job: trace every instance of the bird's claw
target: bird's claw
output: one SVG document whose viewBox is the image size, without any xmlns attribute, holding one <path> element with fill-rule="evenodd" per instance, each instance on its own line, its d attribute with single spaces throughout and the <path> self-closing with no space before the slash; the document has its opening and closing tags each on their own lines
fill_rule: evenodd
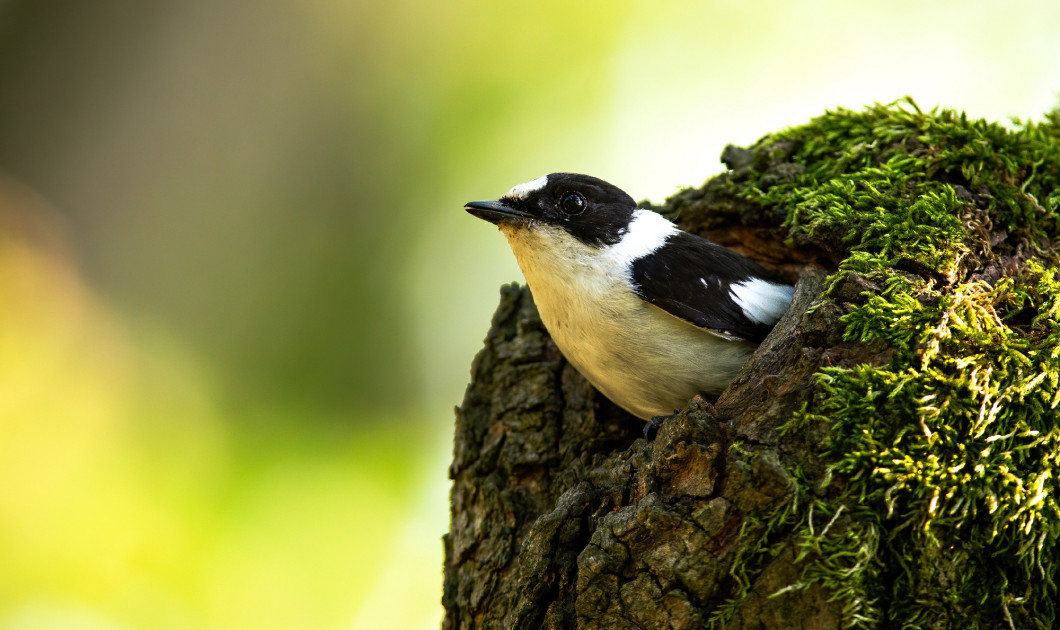
<svg viewBox="0 0 1060 630">
<path fill-rule="evenodd" d="M 663 422 L 674 417 L 680 413 L 681 409 L 675 409 L 673 414 L 662 416 L 655 416 L 646 422 L 643 431 L 644 438 L 648 441 L 653 441 L 659 429 Z"/>
</svg>

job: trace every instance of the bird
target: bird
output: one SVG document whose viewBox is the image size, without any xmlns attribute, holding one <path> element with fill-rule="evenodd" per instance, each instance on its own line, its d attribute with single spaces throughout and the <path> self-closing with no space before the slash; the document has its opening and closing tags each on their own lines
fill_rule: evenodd
<svg viewBox="0 0 1060 630">
<path fill-rule="evenodd" d="M 756 262 L 700 236 L 680 229 L 657 212 L 641 207 L 622 189 L 595 177 L 573 173 L 552 173 L 513 187 L 497 200 L 468 202 L 464 207 L 469 213 L 496 225 L 507 239 L 530 290 L 544 326 L 566 359 L 601 393 L 634 416 L 649 421 L 644 430 L 679 411 L 697 394 L 717 395 L 724 390 L 790 305 L 794 287 L 776 279 Z"/>
</svg>

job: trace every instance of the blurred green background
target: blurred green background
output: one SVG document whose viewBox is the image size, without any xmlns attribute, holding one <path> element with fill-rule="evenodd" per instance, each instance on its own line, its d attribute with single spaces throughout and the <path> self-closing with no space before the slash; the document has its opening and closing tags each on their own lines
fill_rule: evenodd
<svg viewBox="0 0 1060 630">
<path fill-rule="evenodd" d="M 441 618 L 441 535 L 445 532 L 452 416 L 502 283 L 520 277 L 502 236 L 462 211 L 463 201 L 497 197 L 512 185 L 559 169 L 591 173 L 655 201 L 720 171 L 720 151 L 832 108 L 912 96 L 923 106 L 943 105 L 992 119 L 1035 118 L 1055 105 L 1060 87 L 1060 5 L 1046 0 L 996 5 L 943 2 L 603 2 L 326 2 L 322 0 L 8 0 L 0 2 L 0 629 L 436 628 Z"/>
</svg>

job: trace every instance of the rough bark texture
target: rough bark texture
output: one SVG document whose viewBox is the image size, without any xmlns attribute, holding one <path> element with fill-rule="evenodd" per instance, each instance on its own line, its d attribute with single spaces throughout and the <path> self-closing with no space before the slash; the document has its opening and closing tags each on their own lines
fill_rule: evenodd
<svg viewBox="0 0 1060 630">
<path fill-rule="evenodd" d="M 1060 563 L 1060 393 L 1060 110 L 1041 123 L 1010 130 L 952 112 L 923 112 L 911 102 L 833 113 L 760 141 L 749 150 L 730 147 L 721 158 L 731 170 L 654 208 L 683 227 L 748 255 L 797 284 L 793 305 L 727 390 L 712 402 L 696 397 L 648 443 L 637 420 L 598 394 L 564 359 L 546 332 L 526 288 L 506 286 L 462 405 L 457 410 L 450 531 L 445 540 L 444 628 L 625 628 L 1048 627 L 1059 618 L 1056 586 Z"/>
<path fill-rule="evenodd" d="M 713 405 L 701 398 L 663 425 L 653 443 L 638 437 L 643 423 L 610 404 L 567 364 L 545 332 L 526 288 L 506 287 L 486 345 L 474 362 L 474 381 L 458 414 L 452 505 L 454 522 L 446 543 L 446 628 L 572 628 L 635 628 L 699 628 L 714 609 L 731 595 L 735 585 L 728 575 L 748 513 L 762 514 L 788 498 L 792 484 L 779 460 L 793 456 L 793 447 L 777 443 L 776 428 L 811 395 L 810 377 L 824 361 L 823 351 L 813 346 L 828 326 L 829 311 L 805 312 L 820 293 L 823 272 L 813 272 L 799 282 L 794 305 L 733 384 Z M 730 627 L 744 627 L 743 610 L 753 613 L 752 627 L 835 628 L 838 617 L 828 607 L 827 594 L 815 588 L 765 600 L 754 593 L 771 594 L 793 579 L 793 553 L 781 553 L 759 578 L 762 583 L 737 609 Z M 735 440 L 743 443 L 736 456 L 730 447 Z"/>
<path fill-rule="evenodd" d="M 757 520 L 790 499 L 792 484 L 781 462 L 794 458 L 808 464 L 814 457 L 797 443 L 778 443 L 776 428 L 812 395 L 812 374 L 823 364 L 844 359 L 833 334 L 836 309 L 807 310 L 819 297 L 825 272 L 818 269 L 801 274 L 792 307 L 733 383 L 714 403 L 697 397 L 687 409 L 664 423 L 652 443 L 640 438 L 643 423 L 605 399 L 566 362 L 545 331 L 526 287 L 505 286 L 484 347 L 473 363 L 471 384 L 457 414 L 451 502 L 453 522 L 445 543 L 445 628 L 699 628 L 737 590 L 731 563 L 747 551 L 741 543 L 746 532 L 765 525 Z M 749 593 L 736 606 L 724 627 L 835 628 L 839 618 L 828 602 L 829 594 L 815 587 L 767 598 L 798 578 L 794 550 L 782 551 L 759 574 Z M 697 222 L 697 208 L 709 203 L 714 209 L 699 231 L 794 276 L 813 255 L 780 246 L 777 233 L 723 221 L 723 214 L 754 224 L 754 217 L 721 191 L 720 180 L 710 187 L 675 198 L 673 208 L 655 208 Z"/>
</svg>

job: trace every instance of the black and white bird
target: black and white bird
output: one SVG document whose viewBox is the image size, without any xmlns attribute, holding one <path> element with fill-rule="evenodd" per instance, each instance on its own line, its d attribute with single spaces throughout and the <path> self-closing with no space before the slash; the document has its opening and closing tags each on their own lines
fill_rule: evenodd
<svg viewBox="0 0 1060 630">
<path fill-rule="evenodd" d="M 552 173 L 512 188 L 497 201 L 474 201 L 466 204 L 467 212 L 497 225 L 507 238 L 538 307 L 544 325 L 568 361 L 604 395 L 634 415 L 646 420 L 667 415 L 682 407 L 697 393 L 717 394 L 723 390 L 790 305 L 794 287 L 774 281 L 760 265 L 724 247 L 680 229 L 659 214 L 638 207 L 632 198 L 620 189 L 595 177 L 569 173 Z"/>
</svg>

